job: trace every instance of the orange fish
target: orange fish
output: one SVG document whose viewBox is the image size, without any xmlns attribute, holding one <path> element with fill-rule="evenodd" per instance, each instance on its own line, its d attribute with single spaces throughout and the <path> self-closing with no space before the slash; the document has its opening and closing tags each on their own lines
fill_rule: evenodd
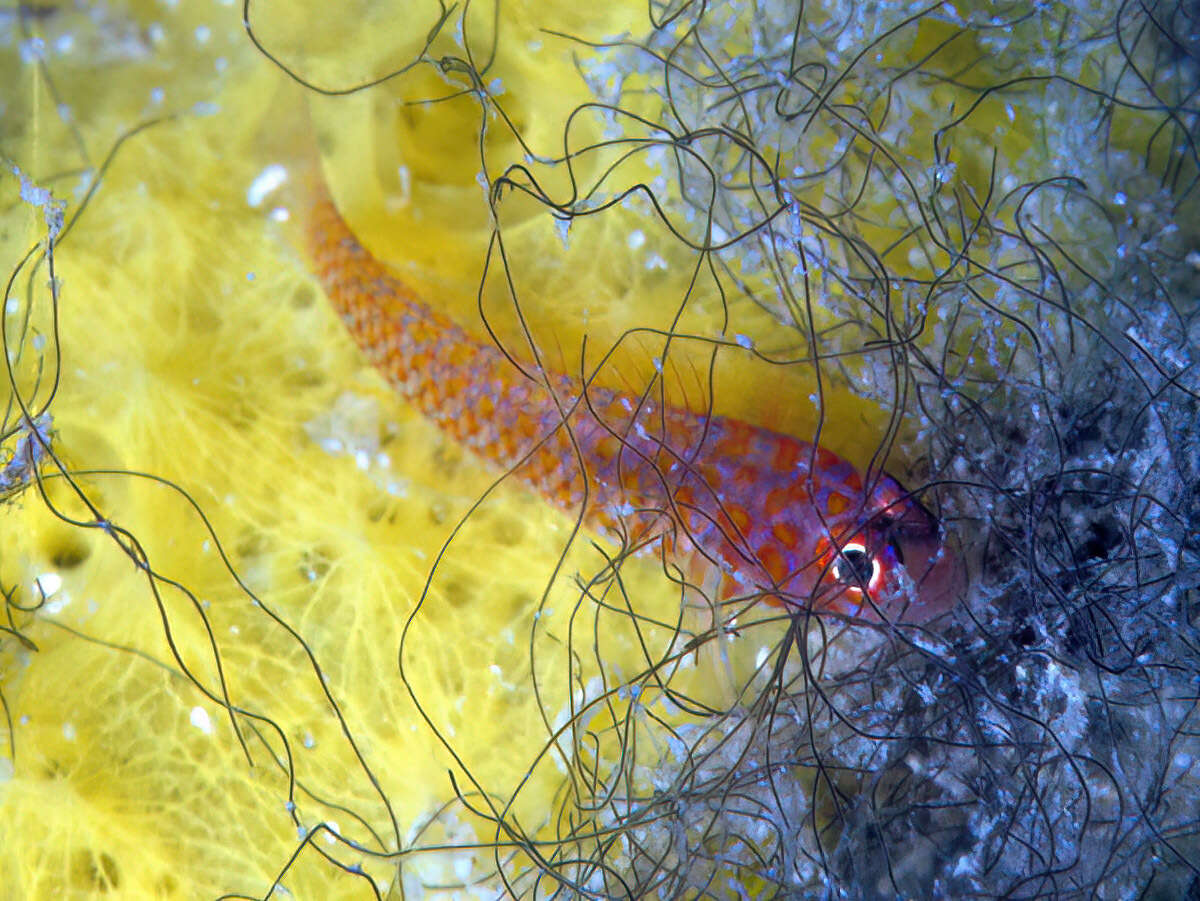
<svg viewBox="0 0 1200 901">
<path fill-rule="evenodd" d="M 494 345 L 477 340 L 423 302 L 358 242 L 325 193 L 314 202 L 308 225 L 309 253 L 327 294 L 359 346 L 397 389 L 451 437 L 499 466 L 560 507 L 576 513 L 585 503 L 584 522 L 599 532 L 619 535 L 639 546 L 661 538 L 663 553 L 687 572 L 721 572 L 720 601 L 753 593 L 786 608 L 894 621 L 923 622 L 949 609 L 961 591 L 961 570 L 934 517 L 887 474 L 866 483 L 855 467 L 820 446 L 735 419 L 658 405 L 644 398 L 582 383 L 565 375 L 539 371 L 537 379 L 526 376 Z"/>
</svg>

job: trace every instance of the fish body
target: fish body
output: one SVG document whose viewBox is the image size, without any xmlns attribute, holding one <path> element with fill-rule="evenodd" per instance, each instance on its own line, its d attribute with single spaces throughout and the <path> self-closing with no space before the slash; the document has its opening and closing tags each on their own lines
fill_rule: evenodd
<svg viewBox="0 0 1200 901">
<path fill-rule="evenodd" d="M 723 574 L 721 598 L 758 593 L 775 605 L 878 619 L 926 620 L 948 608 L 957 593 L 956 563 L 943 546 L 937 521 L 889 476 L 880 474 L 867 485 L 852 465 L 820 446 L 735 419 L 677 408 L 547 371 L 528 376 L 495 346 L 475 339 L 450 319 L 430 307 L 358 242 L 326 194 L 313 203 L 308 229 L 309 251 L 315 271 L 337 311 L 361 349 L 403 395 L 455 440 L 496 464 L 563 509 L 584 512 L 585 524 L 638 546 L 661 540 L 664 553 L 691 574 L 714 566 Z"/>
</svg>

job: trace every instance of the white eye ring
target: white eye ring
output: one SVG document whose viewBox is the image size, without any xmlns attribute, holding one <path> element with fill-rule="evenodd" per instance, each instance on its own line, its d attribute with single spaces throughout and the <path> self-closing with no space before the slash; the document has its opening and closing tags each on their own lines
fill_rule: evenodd
<svg viewBox="0 0 1200 901">
<path fill-rule="evenodd" d="M 831 567 L 832 577 L 850 589 L 861 591 L 864 581 L 869 590 L 873 591 L 877 590 L 881 581 L 882 569 L 877 557 L 870 555 L 863 543 L 851 542 L 841 548 Z M 871 560 L 871 570 L 869 578 L 865 578 L 864 565 L 867 559 Z"/>
</svg>

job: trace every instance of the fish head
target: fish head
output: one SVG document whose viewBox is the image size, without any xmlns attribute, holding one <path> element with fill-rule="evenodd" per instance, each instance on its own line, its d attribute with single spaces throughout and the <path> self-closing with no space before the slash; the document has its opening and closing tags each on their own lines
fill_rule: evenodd
<svg viewBox="0 0 1200 901">
<path fill-rule="evenodd" d="M 810 573 L 812 608 L 827 610 L 874 621 L 920 623 L 934 619 L 949 610 L 962 598 L 966 586 L 965 569 L 940 522 L 927 508 L 889 476 L 881 475 L 852 515 L 833 522 L 826 518 L 817 541 Z"/>
<path fill-rule="evenodd" d="M 674 496 L 681 523 L 699 561 L 716 562 L 725 573 L 725 597 L 754 597 L 792 612 L 830 613 L 875 622 L 926 623 L 950 609 L 962 598 L 966 586 L 962 564 L 939 520 L 913 495 L 884 473 L 863 474 L 848 461 L 822 447 L 776 433 L 742 428 L 736 452 L 722 453 L 716 463 L 701 461 L 691 466 Z M 735 430 L 725 421 L 717 421 L 722 437 Z"/>
</svg>

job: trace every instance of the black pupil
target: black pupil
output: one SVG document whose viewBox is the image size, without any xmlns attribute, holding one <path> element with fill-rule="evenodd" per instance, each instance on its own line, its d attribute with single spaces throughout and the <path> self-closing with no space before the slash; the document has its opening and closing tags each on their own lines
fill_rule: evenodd
<svg viewBox="0 0 1200 901">
<path fill-rule="evenodd" d="M 834 567 L 834 576 L 841 582 L 853 585 L 864 585 L 869 582 L 873 569 L 870 556 L 865 550 L 856 547 L 844 549 Z"/>
</svg>

